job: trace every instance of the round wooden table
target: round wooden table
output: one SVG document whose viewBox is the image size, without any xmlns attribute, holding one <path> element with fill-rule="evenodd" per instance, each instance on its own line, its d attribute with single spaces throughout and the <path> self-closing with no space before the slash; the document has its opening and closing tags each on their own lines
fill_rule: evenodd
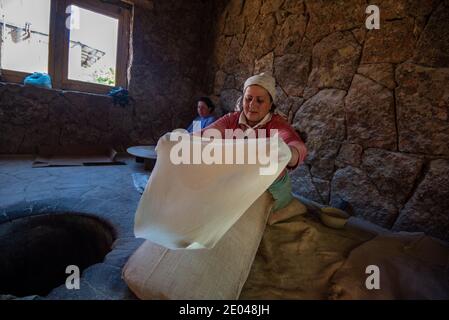
<svg viewBox="0 0 449 320">
<path fill-rule="evenodd" d="M 156 145 L 150 145 L 148 146 L 137 146 L 129 147 L 127 150 L 128 153 L 136 157 L 136 162 L 144 162 L 144 166 L 145 170 L 151 170 L 153 169 L 156 162 L 157 156 L 157 154 L 155 150 Z"/>
</svg>

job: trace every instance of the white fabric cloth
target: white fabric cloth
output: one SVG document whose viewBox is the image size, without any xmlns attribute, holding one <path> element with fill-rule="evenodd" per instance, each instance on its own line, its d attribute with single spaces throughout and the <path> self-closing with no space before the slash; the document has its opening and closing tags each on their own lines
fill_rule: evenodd
<svg viewBox="0 0 449 320">
<path fill-rule="evenodd" d="M 247 88 L 248 87 L 252 85 L 257 85 L 263 87 L 271 96 L 274 103 L 276 99 L 276 91 L 275 86 L 276 84 L 275 79 L 268 73 L 264 72 L 257 75 L 255 75 L 247 79 L 244 84 L 244 88 L 243 92 L 244 94 Z"/>
<path fill-rule="evenodd" d="M 278 137 L 264 139 L 228 140 L 215 139 L 212 143 L 198 137 L 184 135 L 180 141 L 173 141 L 174 133 L 167 133 L 158 142 L 157 149 L 157 161 L 146 188 L 141 198 L 136 214 L 134 231 L 136 237 L 143 238 L 170 249 L 189 249 L 212 248 L 252 204 L 274 181 L 286 166 L 291 158 L 291 153 L 287 145 Z M 218 155 L 221 151 L 221 158 L 224 163 L 227 155 L 234 153 L 234 160 L 237 148 L 243 148 L 245 156 L 244 164 L 209 164 L 202 163 L 196 164 L 174 164 L 173 155 L 182 148 L 191 151 L 189 159 L 191 163 L 201 150 L 203 155 L 214 148 Z M 255 153 L 250 151 L 256 141 L 266 143 L 273 166 L 271 175 L 262 175 L 260 170 L 267 167 L 260 158 L 256 159 L 255 163 L 251 164 L 247 155 Z"/>
</svg>

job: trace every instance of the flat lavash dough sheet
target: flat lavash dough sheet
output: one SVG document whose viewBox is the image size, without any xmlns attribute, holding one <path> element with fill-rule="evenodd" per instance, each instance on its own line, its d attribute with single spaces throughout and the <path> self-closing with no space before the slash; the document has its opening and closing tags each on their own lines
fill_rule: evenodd
<svg viewBox="0 0 449 320">
<path fill-rule="evenodd" d="M 216 140 L 212 142 L 193 136 L 180 141 L 170 138 L 171 133 L 167 133 L 159 139 L 157 146 L 157 161 L 144 192 L 140 200 L 135 218 L 134 232 L 136 237 L 143 238 L 170 249 L 191 249 L 212 248 L 252 204 L 255 200 L 261 196 L 276 179 L 290 161 L 291 153 L 288 146 L 278 137 L 264 138 L 267 146 L 266 150 L 270 150 L 273 145 L 278 151 L 278 164 L 274 174 L 270 175 L 260 175 L 260 169 L 266 167 L 258 161 L 254 164 L 190 164 L 173 164 L 170 158 L 170 152 L 175 145 L 187 143 L 195 150 L 194 144 L 201 144 L 201 148 L 210 143 L 221 143 L 223 152 L 235 151 L 236 144 L 241 143 L 245 144 L 245 152 L 248 148 L 248 140 Z"/>
</svg>

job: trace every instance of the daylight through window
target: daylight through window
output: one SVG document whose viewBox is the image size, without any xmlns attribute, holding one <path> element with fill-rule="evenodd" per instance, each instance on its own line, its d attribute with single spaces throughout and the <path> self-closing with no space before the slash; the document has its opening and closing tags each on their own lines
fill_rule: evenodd
<svg viewBox="0 0 449 320">
<path fill-rule="evenodd" d="M 115 86 L 127 87 L 127 72 L 129 57 L 129 38 L 130 8 L 128 4 L 114 5 L 105 3 L 98 0 L 0 0 L 0 64 L 2 80 L 21 83 L 28 74 L 35 72 L 41 72 L 50 74 L 54 88 L 92 92 L 105 93 Z"/>
</svg>

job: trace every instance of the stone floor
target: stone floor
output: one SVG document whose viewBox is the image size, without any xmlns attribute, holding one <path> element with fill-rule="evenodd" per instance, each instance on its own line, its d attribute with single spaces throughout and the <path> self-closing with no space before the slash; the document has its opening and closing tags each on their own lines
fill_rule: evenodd
<svg viewBox="0 0 449 320">
<path fill-rule="evenodd" d="M 28 215 L 38 214 L 44 212 L 56 212 L 67 211 L 91 214 L 99 217 L 110 223 L 115 229 L 117 237 L 112 250 L 101 263 L 90 266 L 82 272 L 80 290 L 67 290 L 64 284 L 56 288 L 47 297 L 28 297 L 32 299 L 136 299 L 121 278 L 121 271 L 128 258 L 143 241 L 134 237 L 133 232 L 134 215 L 140 196 L 133 184 L 132 173 L 144 172 L 143 163 L 137 163 L 131 158 L 124 156 L 118 158 L 127 165 L 36 168 L 31 167 L 33 158 L 29 156 L 0 156 L 0 223 L 6 221 Z"/>
<path fill-rule="evenodd" d="M 122 156 L 118 158 L 127 165 L 37 168 L 31 168 L 33 157 L 29 156 L 0 156 L 0 223 L 25 216 L 47 213 L 75 212 L 91 214 L 104 220 L 113 226 L 116 232 L 116 240 L 111 251 L 102 263 L 95 264 L 85 269 L 81 276 L 80 290 L 67 290 L 64 284 L 56 288 L 46 297 L 31 296 L 26 299 L 132 299 L 136 299 L 121 277 L 122 268 L 132 253 L 143 243 L 143 239 L 135 239 L 133 232 L 134 216 L 140 196 L 133 183 L 132 173 L 149 173 L 143 169 L 143 163 L 136 163 L 133 158 Z M 352 217 L 349 221 L 348 225 L 377 233 L 388 232 L 386 230 L 360 219 Z M 306 199 L 300 198 L 309 208 L 313 208 L 313 203 L 309 204 Z"/>
</svg>

